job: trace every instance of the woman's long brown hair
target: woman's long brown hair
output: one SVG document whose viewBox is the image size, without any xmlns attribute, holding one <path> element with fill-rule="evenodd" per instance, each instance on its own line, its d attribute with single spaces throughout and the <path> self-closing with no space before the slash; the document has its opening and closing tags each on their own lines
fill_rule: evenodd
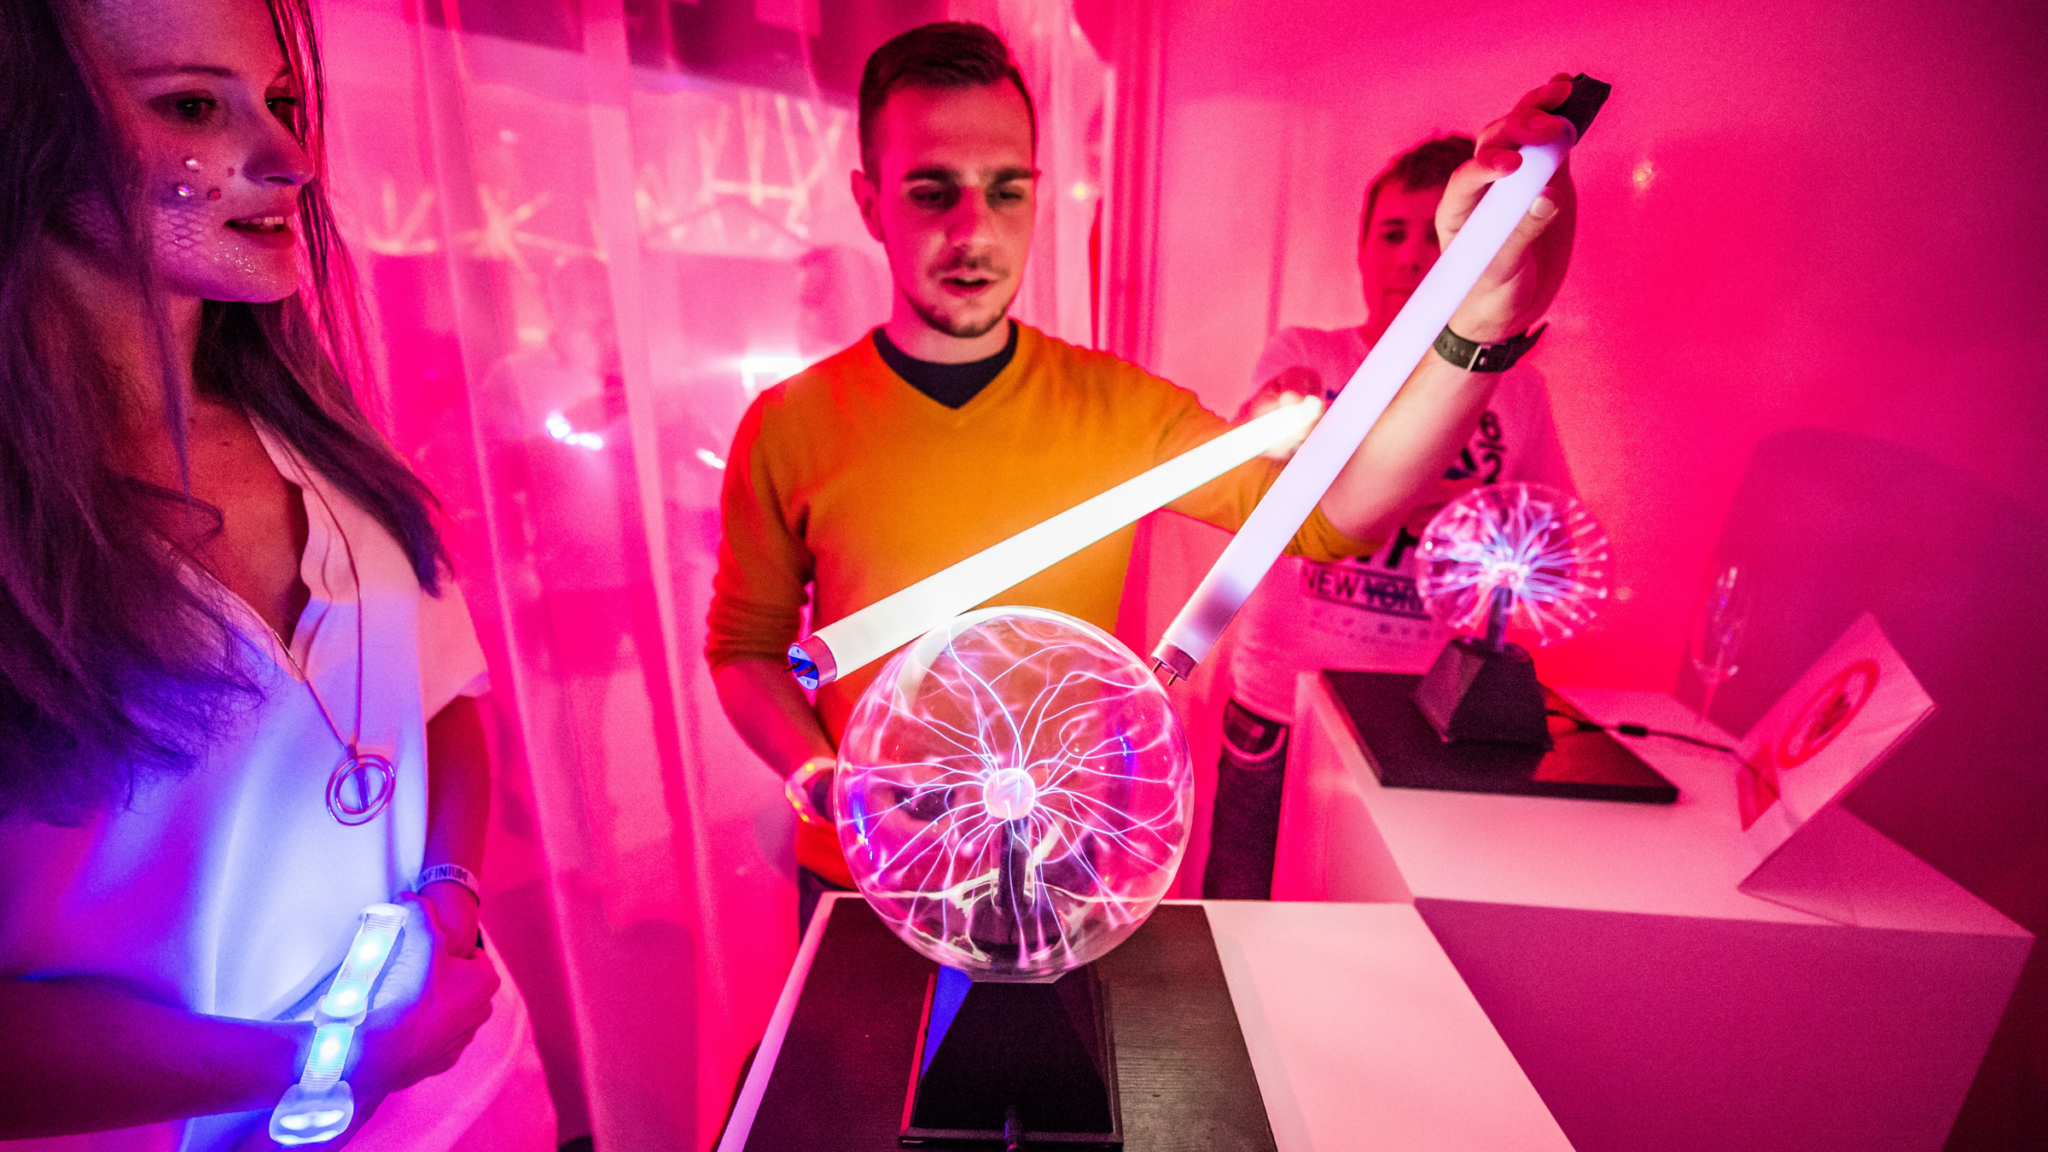
<svg viewBox="0 0 2048 1152">
<path fill-rule="evenodd" d="M 139 484 L 118 467 L 123 390 L 92 352 L 90 334 L 63 306 L 46 260 L 80 213 L 115 222 L 115 251 L 155 324 L 157 355 L 171 356 L 140 211 L 141 175 L 98 86 L 77 0 L 13 0 L 0 6 L 0 816 L 69 822 L 128 799 L 150 775 L 186 771 L 205 755 L 209 735 L 256 698 L 233 630 L 214 603 L 195 592 L 179 560 L 152 528 L 152 509 L 190 496 Z M 356 281 L 322 186 L 322 69 L 307 0 L 269 0 L 280 43 L 303 91 L 296 130 L 314 161 L 315 177 L 300 190 L 300 220 L 307 258 L 302 291 L 275 304 L 205 302 L 193 378 L 200 389 L 242 407 L 378 519 L 402 545 L 423 588 L 436 593 L 445 560 L 426 489 L 368 421 L 350 384 L 366 371 Z M 169 430 L 184 459 L 182 397 L 165 371 Z"/>
</svg>

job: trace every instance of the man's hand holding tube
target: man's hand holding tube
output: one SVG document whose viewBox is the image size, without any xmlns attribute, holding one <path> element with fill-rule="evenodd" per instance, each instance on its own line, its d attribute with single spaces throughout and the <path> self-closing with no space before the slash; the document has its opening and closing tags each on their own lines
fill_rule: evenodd
<svg viewBox="0 0 2048 1152">
<path fill-rule="evenodd" d="M 1314 373 L 1297 365 L 1283 371 L 1260 387 L 1241 407 L 1235 419 L 1238 424 L 1253 419 L 1284 405 L 1312 402 L 1320 407 L 1324 400 L 1321 383 Z M 1300 433 L 1262 454 L 1268 458 L 1281 461 L 1290 459 L 1313 428 L 1312 424 Z"/>
<path fill-rule="evenodd" d="M 1324 514 L 1337 529 L 1355 540 L 1380 541 L 1427 495 L 1488 404 L 1497 375 L 1468 373 L 1428 352 L 1319 502 Z M 1497 343 L 1525 332 L 1551 304 L 1568 269 L 1576 216 L 1576 200 L 1567 164 L 1560 167 L 1453 314 L 1448 326 L 1456 335 L 1481 344 Z M 1573 130 L 1569 122 L 1547 111 L 1562 104 L 1572 91 L 1570 81 L 1560 78 L 1528 92 L 1507 115 L 1486 126 L 1478 136 L 1476 155 L 1453 173 L 1435 214 L 1439 241 L 1446 250 L 1493 183 L 1522 167 L 1521 146 L 1546 144 Z"/>
<path fill-rule="evenodd" d="M 1562 283 L 1569 264 L 1576 219 L 1576 197 L 1567 157 L 1449 322 L 1453 333 L 1479 343 L 1495 343 L 1526 331 L 1548 308 Z M 1548 112 L 1563 103 L 1572 90 L 1569 77 L 1563 74 L 1526 94 L 1507 115 L 1487 125 L 1478 135 L 1476 154 L 1452 174 L 1435 217 L 1441 247 L 1447 249 L 1492 182 L 1517 170 L 1522 162 L 1519 147 L 1549 143 L 1574 130 L 1569 122 Z"/>
</svg>

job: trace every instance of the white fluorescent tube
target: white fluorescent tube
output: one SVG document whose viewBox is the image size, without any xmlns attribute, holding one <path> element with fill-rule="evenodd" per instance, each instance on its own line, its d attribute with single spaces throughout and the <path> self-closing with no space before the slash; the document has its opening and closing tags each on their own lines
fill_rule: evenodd
<svg viewBox="0 0 2048 1152">
<path fill-rule="evenodd" d="M 1174 676 L 1185 678 L 1208 651 L 1299 529 L 1519 223 L 1569 151 L 1572 140 L 1523 147 L 1521 167 L 1491 185 L 1466 222 L 1359 368 L 1163 635 L 1152 659 Z M 1572 96 L 1554 113 L 1572 119 L 1580 134 L 1606 94 L 1606 85 L 1582 75 L 1575 78 Z"/>
<path fill-rule="evenodd" d="M 1312 400 L 1275 409 L 1042 522 L 1002 542 L 822 628 L 789 649 L 790 670 L 805 687 L 815 688 L 861 667 L 1247 461 L 1304 433 L 1323 410 L 1319 401 Z"/>
</svg>

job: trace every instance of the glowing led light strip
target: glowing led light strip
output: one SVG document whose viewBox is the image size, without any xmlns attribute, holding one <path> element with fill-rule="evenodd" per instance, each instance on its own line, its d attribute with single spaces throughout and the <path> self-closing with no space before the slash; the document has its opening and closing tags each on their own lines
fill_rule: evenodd
<svg viewBox="0 0 2048 1152">
<path fill-rule="evenodd" d="M 1302 434 L 1321 412 L 1321 403 L 1312 399 L 1269 412 L 944 570 L 818 630 L 789 650 L 791 672 L 807 687 L 818 687 L 884 656 L 895 649 L 1235 467 Z"/>
<path fill-rule="evenodd" d="M 1570 150 L 1572 140 L 1522 147 L 1520 168 L 1491 185 L 1476 208 L 1316 427 L 1162 636 L 1152 658 L 1176 677 L 1189 675 L 1283 551 L 1509 237 Z M 1605 97 L 1606 85 L 1582 75 L 1574 79 L 1573 94 L 1558 112 L 1583 128 Z"/>
<path fill-rule="evenodd" d="M 279 1144 L 292 1145 L 324 1142 L 340 1136 L 353 1118 L 353 1092 L 341 1078 L 356 1030 L 367 1014 L 372 991 L 393 952 L 407 915 L 403 906 L 373 903 L 362 911 L 357 931 L 339 971 L 315 1010 L 316 1032 L 300 1082 L 287 1090 L 271 1115 L 268 1135 Z"/>
</svg>

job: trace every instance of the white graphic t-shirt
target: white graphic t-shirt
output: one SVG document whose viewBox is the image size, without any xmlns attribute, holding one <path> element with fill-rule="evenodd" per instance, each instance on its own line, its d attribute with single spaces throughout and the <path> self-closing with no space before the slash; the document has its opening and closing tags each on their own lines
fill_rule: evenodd
<svg viewBox="0 0 2048 1152">
<path fill-rule="evenodd" d="M 1331 668 L 1415 673 L 1425 671 L 1451 634 L 1430 620 L 1417 590 L 1416 544 L 1435 506 L 1419 509 L 1372 555 L 1330 564 L 1283 556 L 1244 605 L 1235 623 L 1231 662 L 1234 699 L 1258 715 L 1285 722 L 1292 717 L 1297 674 Z M 1504 374 L 1471 439 L 1445 473 L 1447 491 L 1471 484 L 1530 481 L 1573 491 L 1541 375 L 1524 364 Z M 1279 331 L 1265 347 L 1253 374 L 1259 388 L 1285 373 L 1290 390 L 1337 395 L 1370 349 L 1358 330 L 1290 328 Z"/>
</svg>

